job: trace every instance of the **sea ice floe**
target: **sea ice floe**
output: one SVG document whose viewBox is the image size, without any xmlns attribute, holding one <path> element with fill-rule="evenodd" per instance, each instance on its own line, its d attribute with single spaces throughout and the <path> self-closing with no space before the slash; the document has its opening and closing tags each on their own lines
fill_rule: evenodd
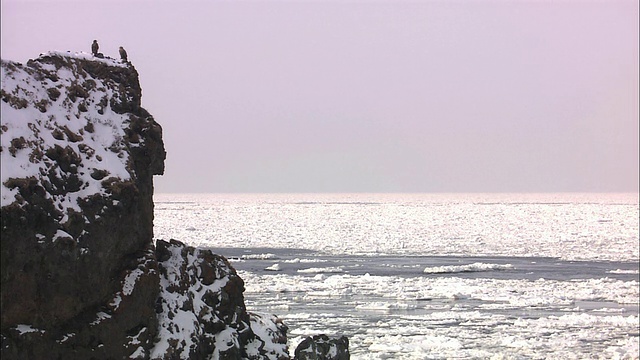
<svg viewBox="0 0 640 360">
<path fill-rule="evenodd" d="M 302 258 L 304 259 L 298 258 L 293 258 L 295 259 L 285 260 L 284 259 L 283 263 L 290 263 L 294 264 L 301 263 L 318 263 L 327 262 L 327 260 L 323 259 L 314 259 Z"/>
<path fill-rule="evenodd" d="M 635 269 L 615 269 L 617 270 L 613 270 L 609 271 L 609 273 L 614 274 L 638 274 L 640 273 L 639 270 Z"/>
<path fill-rule="evenodd" d="M 314 268 L 300 269 L 296 271 L 299 273 L 340 273 L 345 271 L 342 267 L 322 267 L 320 268 Z"/>
<path fill-rule="evenodd" d="M 262 253 L 260 254 L 246 254 L 241 256 L 241 259 L 247 260 L 254 259 L 264 260 L 273 259 L 277 258 L 275 254 L 269 253 Z"/>
<path fill-rule="evenodd" d="M 276 263 L 270 266 L 265 268 L 265 270 L 270 271 L 281 271 L 281 269 L 280 264 Z"/>
<path fill-rule="evenodd" d="M 453 273 L 476 272 L 490 271 L 501 270 L 506 270 L 514 268 L 511 264 L 497 264 L 483 263 L 477 262 L 472 264 L 462 265 L 455 265 L 432 267 L 428 267 L 423 270 L 424 273 L 433 274 Z"/>
</svg>

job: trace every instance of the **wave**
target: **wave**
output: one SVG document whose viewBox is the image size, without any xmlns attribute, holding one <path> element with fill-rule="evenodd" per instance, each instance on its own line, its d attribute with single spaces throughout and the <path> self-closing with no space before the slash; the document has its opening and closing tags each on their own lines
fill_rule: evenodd
<svg viewBox="0 0 640 360">
<path fill-rule="evenodd" d="M 505 270 L 512 269 L 514 265 L 508 264 L 501 264 L 483 263 L 477 262 L 472 264 L 460 265 L 455 265 L 432 267 L 426 267 L 422 272 L 429 274 L 457 273 L 474 272 L 483 272 L 501 270 Z"/>
</svg>

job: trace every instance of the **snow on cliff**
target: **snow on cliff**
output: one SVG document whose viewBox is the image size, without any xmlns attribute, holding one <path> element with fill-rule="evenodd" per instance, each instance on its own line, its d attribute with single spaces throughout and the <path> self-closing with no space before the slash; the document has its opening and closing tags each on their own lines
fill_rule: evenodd
<svg viewBox="0 0 640 360">
<path fill-rule="evenodd" d="M 91 75 L 80 76 L 73 70 L 82 71 L 82 65 L 61 67 L 55 62 L 38 61 L 50 57 L 70 64 L 81 60 L 91 60 L 113 67 L 128 67 L 123 63 L 110 58 L 99 59 L 85 53 L 48 52 L 26 66 L 2 59 L 1 68 L 2 83 L 1 120 L 2 139 L 1 146 L 1 207 L 20 200 L 17 187 L 10 187 L 11 179 L 33 178 L 52 189 L 47 189 L 46 197 L 51 197 L 58 209 L 65 212 L 69 208 L 79 211 L 77 199 L 106 191 L 101 183 L 108 178 L 131 179 L 127 164 L 129 158 L 123 139 L 129 117 L 127 113 L 117 114 L 107 105 L 116 100 L 117 84 Z M 56 185 L 46 179 L 51 171 L 56 178 L 67 180 L 66 189 L 55 189 Z M 53 164 L 61 156 L 69 156 L 68 170 Z"/>
<path fill-rule="evenodd" d="M 49 52 L 23 64 L 3 60 L 0 64 L 2 86 L 0 92 L 0 192 L 1 230 L 0 253 L 2 358 L 57 358 L 72 359 L 129 357 L 140 347 L 150 348 L 155 338 L 157 323 L 154 306 L 159 290 L 153 239 L 153 176 L 163 174 L 165 155 L 161 127 L 141 105 L 142 92 L 137 71 L 132 64 L 82 53 Z M 28 328 L 39 329 L 35 332 L 20 331 Z"/>
</svg>

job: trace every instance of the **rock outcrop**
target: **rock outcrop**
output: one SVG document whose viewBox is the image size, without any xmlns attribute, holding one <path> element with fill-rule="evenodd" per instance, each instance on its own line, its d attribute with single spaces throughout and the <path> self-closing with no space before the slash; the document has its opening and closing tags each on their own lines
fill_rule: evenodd
<svg viewBox="0 0 640 360">
<path fill-rule="evenodd" d="M 244 282 L 225 258 L 204 249 L 196 249 L 174 240 L 168 242 L 157 240 L 157 255 L 161 289 L 158 299 L 157 308 L 160 326 L 157 345 L 152 349 L 151 359 L 207 359 L 211 356 L 216 359 L 289 359 L 286 343 L 286 327 L 277 318 L 262 314 L 251 314 L 247 312 L 244 302 Z"/>
<path fill-rule="evenodd" d="M 159 291 L 153 240 L 153 175 L 163 174 L 165 156 L 161 128 L 141 105 L 141 91 L 135 67 L 109 59 L 96 59 L 83 54 L 48 53 L 23 65 L 2 60 L 2 164 L 1 253 L 2 353 L 25 358 L 54 358 L 71 353 L 77 358 L 109 356 L 120 357 L 134 353 L 137 347 L 124 345 L 132 335 L 147 346 L 154 340 L 157 324 L 154 306 Z"/>
<path fill-rule="evenodd" d="M 346 360 L 350 359 L 349 346 L 349 342 L 347 336 L 335 337 L 329 337 L 325 335 L 317 335 L 305 338 L 298 346 L 295 351 L 295 359 L 300 360 Z"/>
<path fill-rule="evenodd" d="M 142 92 L 136 69 L 129 63 L 82 53 L 50 52 L 24 65 L 2 60 L 1 121 L 1 256 L 0 269 L 1 291 L 1 355 L 3 359 L 107 359 L 123 358 L 146 359 L 289 359 L 285 326 L 275 315 L 247 313 L 243 297 L 244 283 L 226 259 L 207 250 L 194 248 L 174 241 L 153 240 L 153 176 L 163 174 L 165 154 L 161 127 L 141 105 Z M 316 359 L 333 358 L 335 344 L 315 338 Z"/>
</svg>

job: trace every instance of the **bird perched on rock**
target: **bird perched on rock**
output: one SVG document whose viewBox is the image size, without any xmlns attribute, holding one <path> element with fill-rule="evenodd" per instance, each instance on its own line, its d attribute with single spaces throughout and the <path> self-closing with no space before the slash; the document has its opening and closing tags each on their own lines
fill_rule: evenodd
<svg viewBox="0 0 640 360">
<path fill-rule="evenodd" d="M 93 40 L 92 47 L 91 45 L 92 54 L 95 56 L 97 56 L 99 48 L 99 46 L 97 40 Z"/>
<path fill-rule="evenodd" d="M 127 62 L 127 54 L 125 50 L 121 45 L 119 48 L 119 50 L 120 56 L 123 62 Z"/>
</svg>

